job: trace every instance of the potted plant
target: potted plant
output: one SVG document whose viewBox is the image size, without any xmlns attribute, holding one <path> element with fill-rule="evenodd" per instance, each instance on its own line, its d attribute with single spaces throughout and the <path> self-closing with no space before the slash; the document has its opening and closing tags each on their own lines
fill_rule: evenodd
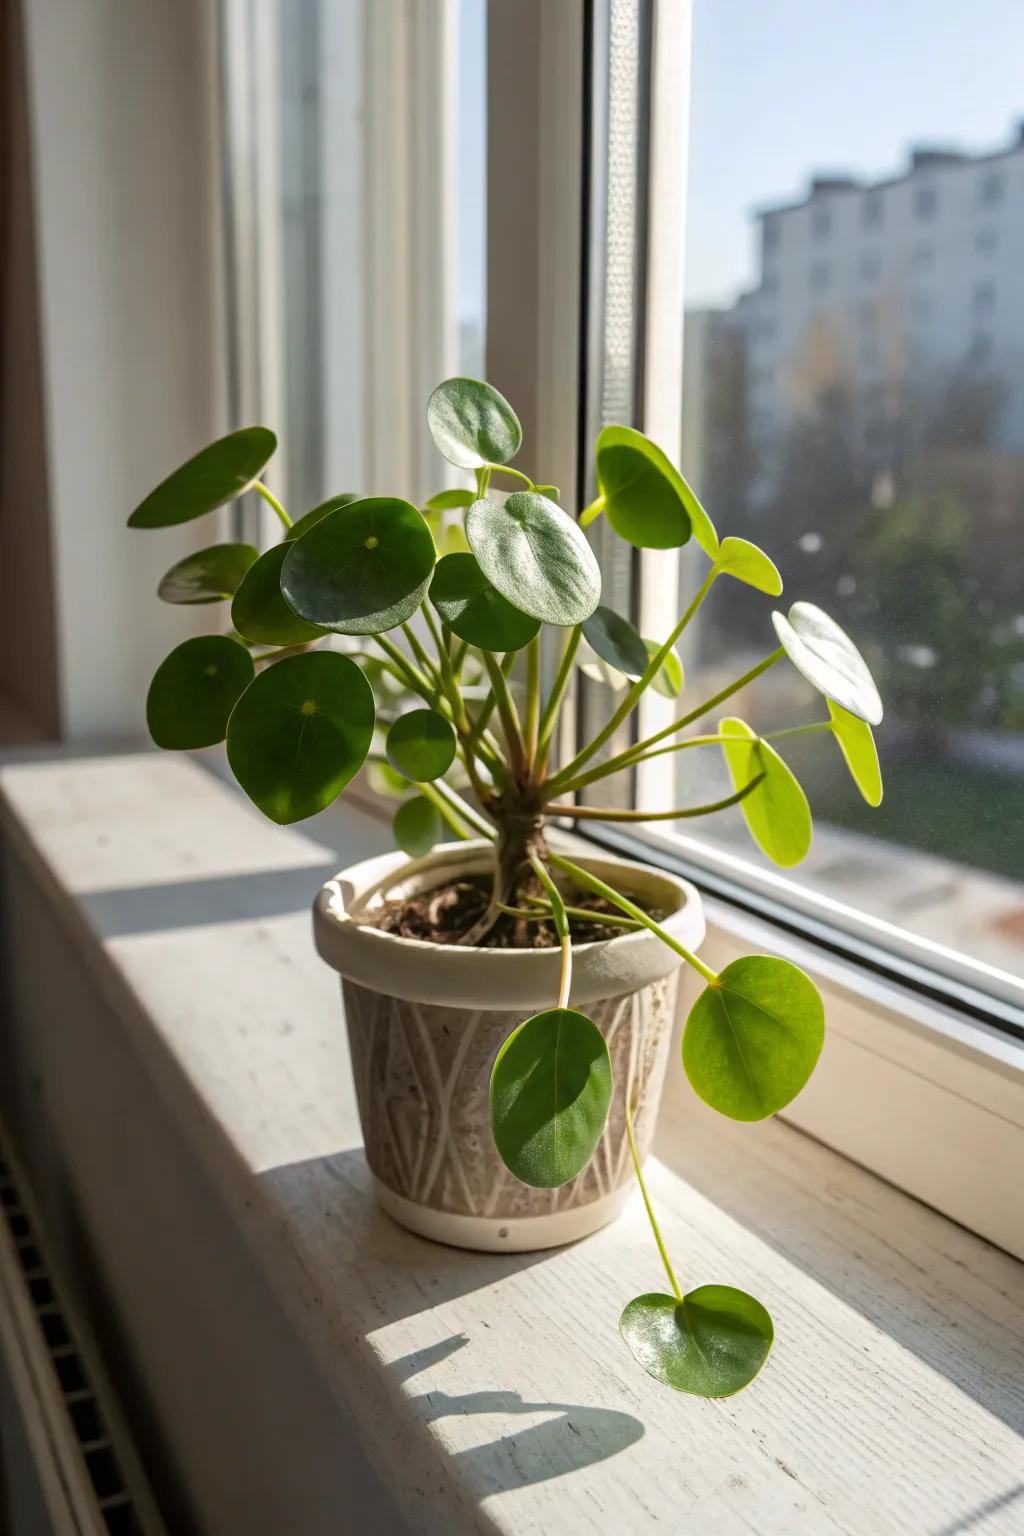
<svg viewBox="0 0 1024 1536">
<path fill-rule="evenodd" d="M 400 852 L 341 873 L 317 897 L 314 926 L 320 954 L 341 973 L 367 1152 L 381 1204 L 402 1223 L 425 1235 L 468 1247 L 532 1249 L 580 1237 L 614 1216 L 636 1175 L 671 1289 L 634 1298 L 622 1313 L 622 1335 L 641 1365 L 671 1387 L 711 1397 L 733 1393 L 754 1378 L 772 1346 L 772 1320 L 757 1300 L 731 1285 L 708 1284 L 681 1294 L 642 1178 L 670 1039 L 679 966 L 690 965 L 705 982 L 683 1031 L 682 1066 L 697 1095 L 723 1114 L 750 1122 L 782 1110 L 806 1084 L 823 1045 L 823 1007 L 813 984 L 795 965 L 770 956 L 743 957 L 716 974 L 697 954 L 704 928 L 699 895 L 687 882 L 615 858 L 567 852 L 548 838 L 551 817 L 694 818 L 739 803 L 755 842 L 780 866 L 798 864 L 811 844 L 811 814 L 801 786 L 773 744 L 735 716 L 722 715 L 697 734 L 682 734 L 786 657 L 826 699 L 827 719 L 781 732 L 820 731 L 834 737 L 864 798 L 878 804 L 882 788 L 871 728 L 883 709 L 861 655 L 833 620 L 807 602 L 773 614 L 777 644 L 748 672 L 635 745 L 607 755 L 608 744 L 651 686 L 676 697 L 683 683 L 675 644 L 719 582 L 739 581 L 775 597 L 783 583 L 769 556 L 745 539 L 720 538 L 691 488 L 655 444 L 628 427 L 606 427 L 595 447 L 599 497 L 575 519 L 559 507 L 559 492 L 511 466 L 522 432 L 510 404 L 488 384 L 458 377 L 438 386 L 427 405 L 429 428 L 442 455 L 476 481 L 473 489 L 443 491 L 419 508 L 400 498 L 338 495 L 294 521 L 259 478 L 277 443 L 265 427 L 242 429 L 209 446 L 168 477 L 131 513 L 130 526 L 154 529 L 195 518 L 251 489 L 269 501 L 283 524 L 283 540 L 263 554 L 247 544 L 219 544 L 179 561 L 162 580 L 158 595 L 177 604 L 230 601 L 233 632 L 186 639 L 157 669 L 147 700 L 148 728 L 159 747 L 190 750 L 224 741 L 236 780 L 268 818 L 288 824 L 326 809 L 367 762 L 405 795 L 393 819 Z M 675 550 L 692 539 L 707 563 L 702 582 L 669 636 L 650 642 L 601 602 L 601 574 L 583 529 L 600 515 L 631 545 Z M 726 798 L 686 808 L 628 812 L 573 805 L 576 792 L 661 753 L 723 753 L 734 788 Z M 581 647 L 621 685 L 610 719 L 569 761 L 553 764 L 555 727 Z M 558 662 L 542 687 L 542 628 L 556 630 Z"/>
</svg>

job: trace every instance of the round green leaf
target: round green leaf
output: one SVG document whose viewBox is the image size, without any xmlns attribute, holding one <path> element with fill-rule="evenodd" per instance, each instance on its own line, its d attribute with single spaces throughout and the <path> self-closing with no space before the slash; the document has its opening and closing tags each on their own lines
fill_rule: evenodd
<svg viewBox="0 0 1024 1536">
<path fill-rule="evenodd" d="M 456 488 L 444 490 L 430 497 L 424 504 L 422 510 L 426 512 L 441 512 L 465 508 L 471 505 L 476 498 L 476 493 L 469 489 Z"/>
<path fill-rule="evenodd" d="M 600 600 L 601 578 L 595 555 L 575 522 L 550 500 L 534 492 L 515 492 L 500 506 L 486 499 L 475 500 L 466 517 L 466 530 L 470 545 L 486 577 L 513 606 L 543 622 L 565 627 L 580 624 L 592 614 Z"/>
<path fill-rule="evenodd" d="M 832 721 L 832 729 L 851 775 L 862 796 L 869 805 L 877 807 L 883 799 L 883 786 L 877 750 L 871 727 L 865 721 L 850 713 L 829 698 L 826 701 Z"/>
<path fill-rule="evenodd" d="M 409 780 L 399 773 L 386 760 L 368 760 L 366 766 L 366 775 L 370 786 L 375 794 L 385 797 L 404 797 L 412 787 Z"/>
<path fill-rule="evenodd" d="M 769 595 L 778 596 L 783 590 L 782 578 L 769 556 L 756 545 L 742 538 L 728 536 L 721 542 L 715 564 L 721 572 L 729 575 Z"/>
<path fill-rule="evenodd" d="M 682 662 L 674 648 L 666 656 L 651 685 L 662 696 L 672 699 L 677 698 L 682 691 L 684 683 L 684 671 Z M 645 639 L 644 644 L 647 650 L 649 659 L 661 649 L 660 643 Z"/>
<path fill-rule="evenodd" d="M 812 834 L 812 818 L 807 798 L 798 780 L 776 751 L 744 722 L 736 718 L 725 718 L 718 723 L 719 734 L 732 738 L 722 746 L 734 786 L 738 791 L 760 774 L 765 774 L 761 783 L 739 803 L 753 838 L 770 859 L 781 867 L 790 867 L 800 862 L 809 850 Z"/>
<path fill-rule="evenodd" d="M 697 1094 L 717 1111 L 739 1121 L 761 1120 L 783 1109 L 805 1086 L 818 1060 L 824 1040 L 824 1009 L 818 992 L 804 972 L 786 960 L 754 954 L 732 962 L 700 993 L 689 1015 L 683 1037 L 682 1056 L 685 1073 Z"/>
<path fill-rule="evenodd" d="M 158 596 L 166 602 L 177 604 L 199 604 L 225 600 L 233 595 L 246 572 L 258 556 L 257 548 L 245 543 L 231 543 L 213 546 L 185 557 L 169 569 L 159 583 Z"/>
<path fill-rule="evenodd" d="M 413 782 L 431 781 L 444 775 L 454 760 L 456 745 L 455 733 L 450 722 L 430 707 L 414 710 L 402 716 L 393 723 L 388 732 L 386 742 L 387 755 L 395 768 Z"/>
<path fill-rule="evenodd" d="M 194 519 L 241 495 L 260 474 L 276 449 L 276 435 L 266 427 L 256 426 L 234 432 L 209 445 L 173 472 L 138 505 L 127 520 L 130 527 L 153 528 L 174 525 Z"/>
<path fill-rule="evenodd" d="M 442 836 L 441 819 L 435 807 L 424 796 L 417 796 L 399 806 L 394 816 L 392 826 L 395 840 L 400 849 L 413 859 L 426 855 Z"/>
<path fill-rule="evenodd" d="M 187 750 L 213 745 L 223 740 L 231 712 L 241 694 L 253 680 L 254 665 L 248 651 L 234 640 L 218 635 L 192 638 L 177 646 L 158 667 L 148 691 L 146 711 L 148 729 L 155 744 L 166 749 Z"/>
<path fill-rule="evenodd" d="M 856 647 L 838 624 L 814 604 L 800 601 L 790 607 L 788 618 L 779 612 L 772 613 L 773 623 L 780 642 L 792 662 L 812 686 L 846 710 L 871 725 L 879 725 L 883 714 L 883 706 L 870 671 Z"/>
<path fill-rule="evenodd" d="M 382 633 L 398 626 L 415 612 L 427 590 L 436 559 L 432 535 L 419 510 L 398 498 L 364 498 L 329 512 L 297 541 L 289 544 L 281 576 L 281 588 L 290 607 L 310 623 L 339 633 L 358 635 Z"/>
<path fill-rule="evenodd" d="M 608 607 L 598 606 L 582 627 L 584 636 L 593 651 L 606 663 L 628 677 L 637 678 L 643 673 L 650 659 L 645 642 L 631 624 Z"/>
<path fill-rule="evenodd" d="M 573 1179 L 587 1165 L 599 1142 L 607 1118 L 612 1092 L 611 1062 L 603 1034 L 589 1017 L 573 1009 L 553 1008 L 529 1018 L 510 1035 L 498 1053 L 490 1078 L 490 1114 L 495 1145 L 504 1163 L 519 1180 L 534 1187 L 555 1188 Z"/>
<path fill-rule="evenodd" d="M 621 426 L 604 427 L 597 441 L 597 478 L 606 503 L 605 510 L 610 524 L 621 537 L 638 547 L 673 548 L 685 544 L 692 534 L 712 560 L 718 555 L 718 539 L 713 524 L 691 488 L 665 455 L 653 442 L 634 429 Z"/>
<path fill-rule="evenodd" d="M 372 740 L 374 724 L 373 693 L 356 663 L 338 652 L 322 651 L 287 658 L 266 668 L 239 699 L 227 727 L 227 758 L 238 782 L 263 813 L 281 825 L 312 816 L 332 803 L 363 764 Z"/>
<path fill-rule="evenodd" d="M 772 1321 L 766 1309 L 749 1294 L 728 1286 L 704 1285 L 687 1294 L 681 1302 L 668 1294 L 650 1293 L 635 1298 L 621 1313 L 620 1330 L 634 1358 L 652 1377 L 674 1389 L 709 1398 L 724 1398 L 742 1389 L 756 1377 L 768 1357 L 774 1338 Z"/>
<path fill-rule="evenodd" d="M 330 513 L 353 503 L 364 499 L 362 493 L 343 493 L 327 500 L 300 517 L 284 535 L 286 541 L 293 542 L 301 537 Z"/>
<path fill-rule="evenodd" d="M 430 586 L 430 599 L 445 622 L 456 636 L 479 648 L 493 652 L 517 651 L 530 642 L 540 630 L 540 621 L 514 607 L 488 580 L 473 553 L 453 553 L 445 556 L 438 563 Z"/>
<path fill-rule="evenodd" d="M 427 408 L 428 425 L 436 447 L 448 461 L 461 468 L 474 469 L 489 464 L 504 464 L 513 458 L 521 446 L 522 430 L 514 411 L 502 395 L 487 383 L 467 378 L 456 377 L 443 382 L 431 393 Z"/>
<path fill-rule="evenodd" d="M 234 598 L 231 611 L 232 623 L 239 634 L 249 641 L 260 644 L 288 646 L 302 644 L 323 635 L 326 631 L 298 617 L 286 602 L 281 590 L 281 571 L 290 546 L 283 541 L 265 552 L 247 572 Z"/>
</svg>

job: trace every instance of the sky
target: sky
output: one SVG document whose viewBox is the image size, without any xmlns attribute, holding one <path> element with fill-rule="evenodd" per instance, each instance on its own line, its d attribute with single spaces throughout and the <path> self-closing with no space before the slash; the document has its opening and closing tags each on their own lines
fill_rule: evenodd
<svg viewBox="0 0 1024 1536">
<path fill-rule="evenodd" d="M 767 202 L 798 200 L 812 172 L 837 171 L 878 179 L 901 171 L 911 143 L 940 142 L 979 152 L 1004 146 L 1024 112 L 1024 0 L 736 0 L 694 0 L 686 285 L 688 304 L 729 303 L 756 275 L 752 209 Z"/>
<path fill-rule="evenodd" d="M 729 304 L 756 276 L 753 209 L 768 202 L 798 200 L 813 172 L 838 171 L 875 179 L 899 173 L 912 143 L 942 142 L 979 153 L 1005 145 L 1024 113 L 1024 0 L 694 0 L 686 278 L 687 304 Z M 484 126 L 486 0 L 459 0 L 459 314 L 473 318 L 483 316 L 485 273 L 483 226 L 486 145 Z"/>
</svg>

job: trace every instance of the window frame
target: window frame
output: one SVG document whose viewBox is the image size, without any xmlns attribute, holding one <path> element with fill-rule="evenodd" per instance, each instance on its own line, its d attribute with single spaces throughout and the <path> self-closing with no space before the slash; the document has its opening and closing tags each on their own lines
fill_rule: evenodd
<svg viewBox="0 0 1024 1536">
<path fill-rule="evenodd" d="M 1024 995 L 1015 977 L 952 952 L 695 839 L 589 822 L 566 823 L 583 839 L 689 875 L 703 892 L 709 918 L 705 954 L 718 966 L 753 944 L 801 963 L 823 990 L 830 1020 L 829 1043 L 811 1085 L 785 1112 L 784 1118 L 1006 1249 L 1022 1253 L 1015 1169 L 1024 1157 Z M 616 5 L 634 5 L 651 39 L 644 287 L 637 306 L 644 339 L 636 425 L 649 432 L 678 461 L 681 412 L 683 314 L 682 291 L 691 8 L 687 0 L 595 0 L 533 10 L 518 0 L 490 0 L 491 12 L 530 11 L 538 70 L 554 29 L 563 56 L 593 47 L 595 26 L 608 28 Z M 564 258 L 574 243 L 564 202 L 554 226 L 536 227 L 538 272 L 557 271 L 562 304 L 575 304 L 581 340 L 576 378 L 566 382 L 577 403 L 577 463 L 583 468 L 589 455 L 587 400 L 588 281 L 593 264 L 593 182 L 600 170 L 586 154 L 595 83 L 591 60 L 575 84 L 582 131 L 549 145 L 533 169 L 539 181 L 556 176 L 563 188 L 578 178 L 581 268 L 574 275 Z M 488 365 L 497 377 L 514 369 L 520 380 L 550 379 L 566 367 L 565 350 L 545 327 L 493 329 L 488 315 Z M 643 579 L 654 563 L 642 556 L 634 617 L 647 629 L 666 628 L 661 610 L 675 609 L 680 596 Z M 500 114 L 511 87 L 499 76 L 489 81 L 489 111 Z M 488 184 L 500 186 L 503 146 L 491 144 Z M 571 751 L 573 710 L 566 708 L 564 750 Z M 659 789 L 654 781 L 643 784 L 645 798 Z M 657 759 L 648 770 L 663 769 L 672 759 Z"/>
</svg>

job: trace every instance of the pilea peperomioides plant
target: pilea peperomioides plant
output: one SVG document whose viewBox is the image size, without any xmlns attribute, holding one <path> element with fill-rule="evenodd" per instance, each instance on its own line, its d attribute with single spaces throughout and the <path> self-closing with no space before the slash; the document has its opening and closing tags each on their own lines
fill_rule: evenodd
<svg viewBox="0 0 1024 1536">
<path fill-rule="evenodd" d="M 785 960 L 755 954 L 716 972 L 666 933 L 653 915 L 545 841 L 548 817 L 687 820 L 738 803 L 756 843 L 780 867 L 797 865 L 811 845 L 811 817 L 805 793 L 774 744 L 731 715 L 700 735 L 683 733 L 786 657 L 825 698 L 827 719 L 773 733 L 774 739 L 817 730 L 833 736 L 863 797 L 876 806 L 883 792 L 871 727 L 881 720 L 882 705 L 866 664 L 844 632 L 816 606 L 801 602 L 773 616 L 777 644 L 757 665 L 647 738 L 609 757 L 600 755 L 651 686 L 674 698 L 684 682 L 675 644 L 720 580 L 735 580 L 777 597 L 783 582 L 768 555 L 744 539 L 719 537 L 697 497 L 657 446 L 629 427 L 607 427 L 596 443 L 598 498 L 575 519 L 558 506 L 558 491 L 509 466 L 521 446 L 521 426 L 505 398 L 485 383 L 457 377 L 438 386 L 427 405 L 430 430 L 443 457 L 475 478 L 475 489 L 442 491 L 421 509 L 400 498 L 338 495 L 293 521 L 259 478 L 277 443 L 262 426 L 238 431 L 206 448 L 162 483 L 131 515 L 131 527 L 157 528 L 194 519 L 252 489 L 267 500 L 283 523 L 284 539 L 265 554 L 246 544 L 219 544 L 178 562 L 160 582 L 159 596 L 175 604 L 230 601 L 233 632 L 185 640 L 155 673 L 146 705 L 150 733 L 162 748 L 195 749 L 223 741 L 238 784 L 272 821 L 288 824 L 326 809 L 368 759 L 396 785 L 416 789 L 394 816 L 398 844 L 413 857 L 427 852 L 447 825 L 458 839 L 482 837 L 494 843 L 493 882 L 486 905 L 457 941 L 479 946 L 503 920 L 525 936 L 543 924 L 561 947 L 561 983 L 552 1007 L 515 1027 L 494 1060 L 489 1095 L 494 1142 L 508 1170 L 530 1186 L 554 1189 L 575 1178 L 593 1156 L 614 1093 L 608 1045 L 594 1021 L 571 1006 L 574 904 L 586 899 L 586 920 L 645 927 L 664 939 L 705 981 L 683 1032 L 682 1066 L 697 1095 L 725 1116 L 752 1122 L 781 1111 L 806 1084 L 823 1046 L 823 1004 L 808 977 Z M 671 1289 L 634 1298 L 621 1315 L 621 1334 L 644 1369 L 673 1388 L 705 1396 L 726 1396 L 752 1381 L 767 1357 L 774 1333 L 768 1312 L 744 1291 L 716 1283 L 681 1293 L 645 1185 L 627 1105 L 626 1125 L 636 1173 Z M 639 547 L 676 549 L 694 540 L 708 569 L 685 613 L 663 641 L 644 640 L 625 618 L 601 606 L 601 573 L 583 529 L 602 514 L 621 538 Z M 627 811 L 572 804 L 576 792 L 664 752 L 722 752 L 734 789 L 727 797 L 684 808 Z M 552 768 L 554 732 L 567 686 L 576 665 L 600 669 L 620 694 L 606 724 L 570 760 Z M 549 687 L 542 687 L 542 626 L 559 631 L 558 660 Z"/>
</svg>

